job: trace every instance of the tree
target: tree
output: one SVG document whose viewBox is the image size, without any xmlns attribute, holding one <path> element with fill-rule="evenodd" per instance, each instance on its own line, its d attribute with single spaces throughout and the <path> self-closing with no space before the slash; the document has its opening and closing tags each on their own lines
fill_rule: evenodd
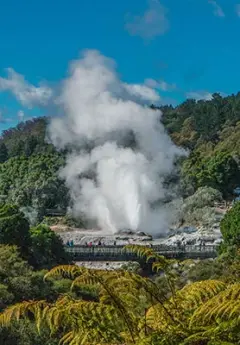
<svg viewBox="0 0 240 345">
<path fill-rule="evenodd" d="M 6 280 L 12 277 L 20 276 L 24 276 L 28 275 L 31 269 L 27 262 L 21 258 L 19 249 L 15 246 L 5 245 L 0 245 L 0 282 L 4 283 Z"/>
<path fill-rule="evenodd" d="M 37 268 L 42 267 L 40 268 L 46 267 L 48 268 L 58 264 L 61 264 L 69 262 L 68 254 L 65 252 L 63 243 L 60 237 L 54 232 L 46 225 L 41 224 L 37 226 L 30 229 L 31 239 L 31 243 L 32 243 L 31 247 L 33 255 L 34 262 L 34 266 Z"/>
<path fill-rule="evenodd" d="M 234 187 L 238 186 L 240 178 L 240 171 L 236 162 L 232 156 L 223 152 L 220 152 L 210 159 L 204 162 L 203 163 L 203 167 L 197 175 L 198 185 L 202 186 L 206 185 L 212 187 L 221 191 L 225 197 L 233 194 Z"/>
<path fill-rule="evenodd" d="M 23 213 L 19 211 L 19 209 L 17 206 L 8 204 L 2 204 L 0 207 L 0 244 L 5 244 L 14 245 L 18 246 L 20 250 L 24 257 L 28 257 L 29 253 L 29 249 L 31 242 L 29 231 L 29 224 Z"/>
<path fill-rule="evenodd" d="M 58 171 L 64 164 L 64 160 L 61 154 L 57 153 L 40 153 L 38 154 L 33 154 L 29 157 L 23 156 L 19 156 L 8 159 L 8 161 L 0 165 L 0 195 L 6 196 L 6 202 L 9 203 L 18 205 L 19 207 L 30 208 L 30 207 L 34 209 L 34 213 L 37 212 L 37 219 L 40 223 L 48 208 L 57 208 L 66 209 L 69 199 L 67 188 L 65 186 L 63 181 L 58 178 Z"/>
<path fill-rule="evenodd" d="M 225 215 L 220 224 L 220 227 L 224 242 L 224 246 L 225 248 L 230 247 L 237 246 L 235 247 L 240 247 L 240 202 L 238 202 L 234 204 L 234 205 Z"/>
<path fill-rule="evenodd" d="M 32 135 L 30 137 L 26 139 L 24 146 L 24 150 L 25 154 L 27 157 L 31 156 L 31 153 L 32 155 L 37 145 L 37 138 Z"/>
<path fill-rule="evenodd" d="M 2 142 L 0 145 L 0 163 L 5 163 L 3 162 L 7 161 L 8 157 L 8 151 L 6 145 Z"/>
</svg>

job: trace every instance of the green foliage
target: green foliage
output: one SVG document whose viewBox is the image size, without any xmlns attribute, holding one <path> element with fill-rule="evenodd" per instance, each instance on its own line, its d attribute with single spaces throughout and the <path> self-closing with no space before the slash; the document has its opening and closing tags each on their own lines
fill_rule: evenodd
<svg viewBox="0 0 240 345">
<path fill-rule="evenodd" d="M 182 173 L 183 195 L 187 193 L 192 194 L 192 187 L 196 190 L 198 187 L 207 186 L 217 189 L 222 192 L 223 196 L 228 198 L 232 196 L 234 186 L 238 183 L 239 179 L 240 135 L 240 93 L 223 98 L 218 94 L 214 94 L 212 100 L 208 101 L 203 101 L 187 100 L 176 107 L 161 107 L 163 114 L 162 121 L 175 143 L 190 150 L 190 154 L 183 164 Z"/>
<path fill-rule="evenodd" d="M 6 279 L 17 276 L 24 276 L 28 274 L 30 268 L 26 261 L 21 258 L 20 253 L 17 247 L 15 246 L 4 245 L 0 245 L 0 282 L 4 282 Z"/>
<path fill-rule="evenodd" d="M 58 177 L 58 171 L 64 164 L 65 158 L 63 152 L 57 152 L 54 146 L 45 142 L 47 118 L 39 118 L 19 124 L 16 127 L 3 131 L 0 141 L 0 193 L 1 199 L 8 203 L 12 203 L 24 208 L 33 208 L 37 213 L 37 221 L 41 220 L 48 208 L 59 208 L 65 210 L 69 202 L 68 192 L 63 182 Z"/>
<path fill-rule="evenodd" d="M 47 328 L 43 326 L 40 334 L 38 333 L 36 325 L 32 322 L 26 319 L 19 322 L 14 322 L 9 329 L 0 327 L 0 345 L 54 345 L 58 345 L 59 341 L 56 336 L 54 340 L 50 335 L 50 331 Z"/>
<path fill-rule="evenodd" d="M 211 157 L 206 156 L 201 152 L 202 156 L 198 153 L 194 151 L 187 161 L 184 162 L 183 167 L 183 174 L 190 177 L 191 181 L 196 188 L 206 186 L 219 190 L 226 197 L 233 194 L 233 191 L 236 186 L 238 186 L 240 178 L 240 171 L 238 165 L 236 161 L 230 154 L 222 152 L 217 152 Z"/>
<path fill-rule="evenodd" d="M 0 283 L 0 311 L 1 311 L 6 308 L 6 306 L 11 304 L 14 300 L 14 294 L 8 291 L 8 286 Z"/>
<path fill-rule="evenodd" d="M 234 247 L 232 246 L 240 247 L 240 202 L 238 202 L 234 204 L 234 205 L 225 215 L 221 222 L 220 227 L 222 235 L 224 240 L 224 244 L 228 247 Z"/>
<path fill-rule="evenodd" d="M 18 155 L 25 155 L 29 156 L 30 154 L 44 152 L 50 152 L 54 150 L 52 145 L 45 143 L 45 140 L 47 120 L 46 118 L 39 118 L 24 122 L 18 124 L 15 128 L 11 128 L 4 130 L 1 137 L 1 141 L 5 144 L 9 153 L 9 158 Z"/>
<path fill-rule="evenodd" d="M 25 218 L 23 213 L 19 211 L 18 207 L 13 205 L 9 205 L 5 204 L 0 206 L 0 244 L 4 244 L 17 245 L 20 249 L 23 255 L 27 256 L 29 252 L 29 249 L 31 242 L 29 234 L 29 223 Z"/>
<path fill-rule="evenodd" d="M 5 202 L 17 204 L 18 206 L 25 207 L 30 206 L 38 211 L 39 219 L 45 214 L 47 208 L 54 208 L 58 207 L 65 209 L 68 203 L 68 194 L 63 182 L 57 176 L 59 168 L 64 164 L 64 160 L 60 154 L 54 153 L 42 153 L 35 155 L 35 154 L 28 158 L 25 156 L 18 156 L 10 159 L 6 162 L 0 165 L 0 193 L 6 196 Z"/>
<path fill-rule="evenodd" d="M 31 247 L 34 260 L 34 265 L 36 268 L 43 267 L 49 268 L 61 263 L 65 263 L 69 260 L 65 251 L 63 243 L 60 237 L 54 232 L 46 225 L 41 224 L 37 226 L 30 229 L 31 241 Z"/>
<path fill-rule="evenodd" d="M 65 293 L 70 290 L 69 281 L 61 280 L 52 281 L 50 280 L 46 281 L 43 279 L 47 272 L 46 270 L 34 271 L 32 267 L 23 259 L 21 258 L 20 253 L 16 246 L 10 246 L 0 245 L 0 309 L 3 308 L 13 302 L 14 303 L 29 299 L 46 299 L 51 301 L 56 299 L 59 293 Z"/>
<path fill-rule="evenodd" d="M 170 295 L 166 298 L 156 284 L 149 279 L 127 271 L 107 271 L 82 268 L 75 266 L 61 266 L 53 269 L 46 275 L 46 279 L 54 278 L 59 275 L 73 277 L 72 287 L 80 287 L 91 286 L 98 289 L 99 299 L 95 301 L 88 301 L 67 295 L 60 296 L 53 304 L 46 301 L 32 301 L 20 303 L 9 307 L 0 315 L 0 326 L 5 327 L 11 327 L 15 320 L 19 322 L 29 317 L 34 318 L 36 326 L 38 330 L 49 328 L 53 337 L 61 335 L 60 344 L 80 344 L 84 345 L 93 344 L 127 344 L 158 344 L 162 345 L 175 344 L 205 345 L 227 343 L 237 344 L 240 340 L 239 327 L 240 297 L 240 283 L 228 284 L 218 280 L 207 280 L 190 284 L 179 290 L 171 290 Z M 144 252 L 149 253 L 146 247 Z M 139 254 L 143 255 L 143 251 Z"/>
<path fill-rule="evenodd" d="M 4 163 L 8 158 L 8 151 L 6 146 L 3 142 L 1 143 L 0 144 L 0 163 Z"/>
</svg>

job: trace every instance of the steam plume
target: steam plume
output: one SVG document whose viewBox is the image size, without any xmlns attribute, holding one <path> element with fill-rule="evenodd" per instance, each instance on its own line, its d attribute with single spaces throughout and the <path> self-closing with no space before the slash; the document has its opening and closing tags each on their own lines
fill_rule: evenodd
<svg viewBox="0 0 240 345">
<path fill-rule="evenodd" d="M 159 101 L 160 97 L 156 91 L 144 85 L 134 85 L 121 82 L 115 70 L 115 65 L 113 61 L 103 56 L 98 51 L 85 51 L 81 59 L 72 63 L 69 77 L 64 81 L 58 103 L 64 111 L 63 116 L 52 119 L 49 128 L 49 135 L 53 144 L 59 148 L 72 147 L 72 153 L 68 156 L 66 165 L 60 173 L 70 190 L 73 203 L 72 210 L 76 216 L 83 212 L 89 219 L 94 220 L 100 228 L 114 232 L 124 228 L 147 231 L 154 234 L 168 229 L 170 215 L 163 206 L 152 206 L 165 198 L 167 192 L 164 182 L 165 177 L 173 171 L 175 157 L 184 153 L 172 143 L 160 122 L 161 112 L 150 109 L 146 104 Z"/>
</svg>

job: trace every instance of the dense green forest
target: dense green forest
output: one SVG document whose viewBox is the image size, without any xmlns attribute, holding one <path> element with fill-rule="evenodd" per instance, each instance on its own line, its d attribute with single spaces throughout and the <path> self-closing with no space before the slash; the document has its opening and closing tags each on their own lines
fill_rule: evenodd
<svg viewBox="0 0 240 345">
<path fill-rule="evenodd" d="M 65 252 L 61 239 L 42 221 L 48 208 L 66 209 L 70 202 L 68 192 L 58 176 L 58 170 L 64 163 L 66 152 L 57 150 L 45 141 L 48 118 L 38 118 L 24 123 L 3 132 L 0 143 L 0 345 L 76 345 L 119 344 L 159 345 L 232 345 L 240 343 L 240 204 L 236 202 L 220 223 L 223 241 L 217 260 L 189 261 L 180 262 L 166 259 L 157 255 L 149 248 L 130 246 L 124 250 L 136 252 L 141 259 L 141 265 L 126 264 L 124 270 L 108 271 L 81 268 L 70 264 L 71 260 Z M 163 114 L 161 120 L 174 142 L 188 150 L 190 154 L 180 162 L 180 179 L 182 191 L 186 197 L 184 217 L 192 219 L 198 209 L 205 213 L 204 205 L 213 205 L 213 200 L 233 200 L 234 190 L 240 183 L 240 95 L 225 97 L 215 94 L 211 101 L 200 101 L 188 100 L 176 107 L 168 106 L 161 107 Z M 146 279 L 146 270 L 150 264 L 151 272 Z"/>
</svg>

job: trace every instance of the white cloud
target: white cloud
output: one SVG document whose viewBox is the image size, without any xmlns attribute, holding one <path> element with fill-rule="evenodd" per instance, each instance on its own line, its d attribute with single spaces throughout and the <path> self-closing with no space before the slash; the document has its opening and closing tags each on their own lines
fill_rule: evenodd
<svg viewBox="0 0 240 345">
<path fill-rule="evenodd" d="M 19 110 L 17 114 L 17 116 L 20 122 L 22 122 L 23 121 L 25 116 L 24 111 L 20 110 Z"/>
<path fill-rule="evenodd" d="M 48 102 L 52 95 L 52 90 L 48 87 L 43 85 L 36 87 L 27 82 L 22 75 L 16 72 L 11 68 L 7 68 L 7 78 L 0 77 L 0 91 L 10 91 L 23 106 L 30 107 L 37 105 L 44 105 Z"/>
<path fill-rule="evenodd" d="M 212 98 L 212 93 L 211 93 L 207 91 L 194 91 L 192 92 L 188 92 L 187 91 L 186 96 L 188 99 L 203 100 L 211 100 Z"/>
<path fill-rule="evenodd" d="M 235 8 L 237 16 L 240 17 L 240 4 L 236 4 Z"/>
<path fill-rule="evenodd" d="M 225 17 L 225 14 L 223 10 L 216 1 L 212 0 L 210 0 L 207 2 L 213 6 L 213 14 L 218 17 Z"/>
<path fill-rule="evenodd" d="M 154 89 L 158 89 L 162 91 L 171 91 L 175 89 L 176 89 L 176 84 L 170 84 L 163 80 L 158 81 L 153 79 L 145 79 L 144 84 L 149 87 Z"/>
<path fill-rule="evenodd" d="M 169 29 L 169 22 L 166 16 L 167 12 L 166 8 L 160 4 L 160 2 L 156 0 L 149 0 L 149 6 L 147 10 L 141 15 L 135 16 L 128 16 L 127 21 L 125 25 L 126 30 L 128 31 L 130 35 L 137 36 L 148 39 L 153 38 L 157 36 L 162 35 Z"/>
</svg>

